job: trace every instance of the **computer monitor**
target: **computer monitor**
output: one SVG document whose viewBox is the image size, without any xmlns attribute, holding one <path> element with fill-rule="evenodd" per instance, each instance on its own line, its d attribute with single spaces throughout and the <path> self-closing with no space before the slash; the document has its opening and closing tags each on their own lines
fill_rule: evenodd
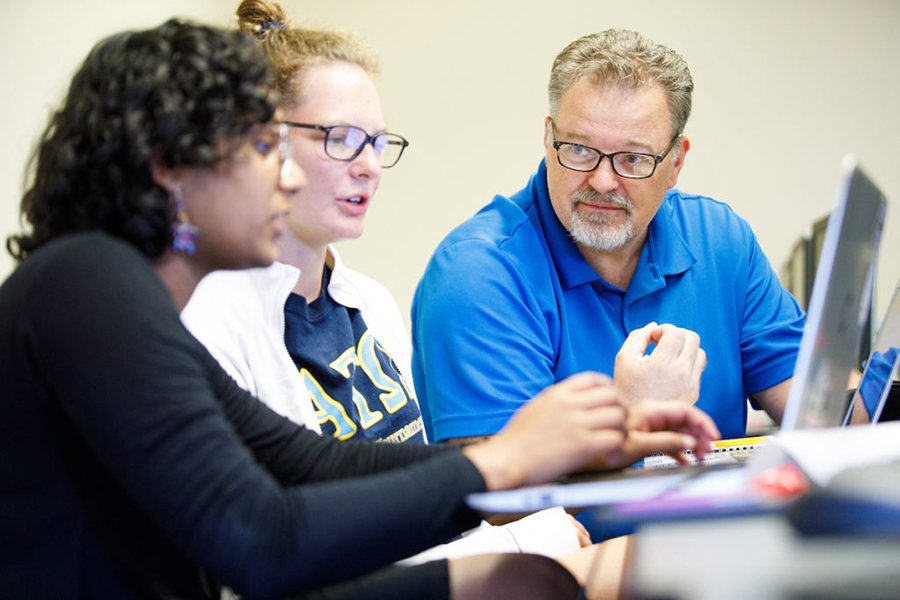
<svg viewBox="0 0 900 600">
<path fill-rule="evenodd" d="M 812 286 L 812 270 L 809 265 L 810 257 L 810 242 L 808 238 L 802 237 L 792 247 L 790 254 L 781 271 L 781 280 L 783 285 L 794 297 L 803 310 L 807 309 L 810 294 Z"/>
</svg>

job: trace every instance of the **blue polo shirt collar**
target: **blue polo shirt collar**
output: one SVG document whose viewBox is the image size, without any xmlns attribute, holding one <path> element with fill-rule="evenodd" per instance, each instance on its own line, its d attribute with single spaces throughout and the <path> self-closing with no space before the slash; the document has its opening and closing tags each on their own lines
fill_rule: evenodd
<svg viewBox="0 0 900 600">
<path fill-rule="evenodd" d="M 672 217 L 672 203 L 669 197 L 674 191 L 670 190 L 648 229 L 649 233 L 627 295 L 632 300 L 650 293 L 665 286 L 665 277 L 683 273 L 692 267 L 697 260 Z M 603 280 L 584 259 L 568 232 L 558 219 L 550 201 L 547 180 L 546 163 L 542 161 L 536 175 L 531 181 L 532 193 L 541 227 L 545 235 L 552 259 L 564 290 L 595 281 L 611 289 L 618 289 Z"/>
</svg>

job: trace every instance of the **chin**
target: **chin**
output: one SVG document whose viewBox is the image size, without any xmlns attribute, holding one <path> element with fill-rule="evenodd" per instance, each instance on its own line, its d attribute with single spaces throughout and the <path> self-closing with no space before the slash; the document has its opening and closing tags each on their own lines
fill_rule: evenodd
<svg viewBox="0 0 900 600">
<path fill-rule="evenodd" d="M 240 270 L 263 267 L 267 267 L 273 264 L 279 255 L 277 249 L 273 246 L 273 247 L 262 250 L 258 253 L 245 259 L 239 266 L 232 267 L 233 270 Z"/>
<path fill-rule="evenodd" d="M 334 241 L 354 240 L 359 238 L 363 235 L 364 229 L 361 223 L 357 225 L 353 225 L 338 229 L 334 233 Z"/>
</svg>

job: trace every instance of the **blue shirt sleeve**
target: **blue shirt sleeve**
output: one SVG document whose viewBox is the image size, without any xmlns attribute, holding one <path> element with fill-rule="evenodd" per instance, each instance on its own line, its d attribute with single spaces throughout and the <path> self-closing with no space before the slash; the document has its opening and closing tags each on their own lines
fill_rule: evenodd
<svg viewBox="0 0 900 600">
<path fill-rule="evenodd" d="M 552 289 L 552 284 L 531 285 L 511 256 L 492 242 L 477 239 L 463 241 L 440 248 L 429 265 L 414 298 L 412 320 L 414 353 L 413 374 L 430 440 L 438 441 L 458 437 L 496 434 L 519 407 L 554 381 L 555 356 L 552 327 L 543 313 L 541 292 Z"/>
<path fill-rule="evenodd" d="M 754 236 L 747 226 L 749 238 L 749 267 L 740 340 L 744 391 L 747 396 L 760 392 L 792 377 L 804 324 L 805 316 L 794 298 L 784 289 Z"/>
</svg>

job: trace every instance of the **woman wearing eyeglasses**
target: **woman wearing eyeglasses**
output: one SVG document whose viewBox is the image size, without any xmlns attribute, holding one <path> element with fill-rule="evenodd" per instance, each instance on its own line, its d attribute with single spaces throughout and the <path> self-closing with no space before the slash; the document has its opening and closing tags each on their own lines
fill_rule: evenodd
<svg viewBox="0 0 900 600">
<path fill-rule="evenodd" d="M 288 28 L 281 8 L 260 0 L 247 0 L 238 9 L 240 28 L 254 34 L 275 65 L 277 85 L 283 96 L 284 121 L 290 126 L 294 160 L 309 174 L 309 184 L 291 197 L 284 235 L 279 239 L 279 262 L 268 269 L 238 274 L 218 274 L 205 281 L 184 313 L 183 320 L 241 384 L 284 415 L 318 432 L 344 440 L 368 439 L 391 442 L 424 441 L 421 415 L 411 386 L 409 341 L 400 312 L 390 293 L 377 282 L 345 266 L 332 245 L 335 241 L 360 237 L 384 169 L 397 165 L 408 143 L 403 137 L 387 131 L 373 77 L 377 70 L 375 60 L 347 36 L 331 32 Z"/>
</svg>

